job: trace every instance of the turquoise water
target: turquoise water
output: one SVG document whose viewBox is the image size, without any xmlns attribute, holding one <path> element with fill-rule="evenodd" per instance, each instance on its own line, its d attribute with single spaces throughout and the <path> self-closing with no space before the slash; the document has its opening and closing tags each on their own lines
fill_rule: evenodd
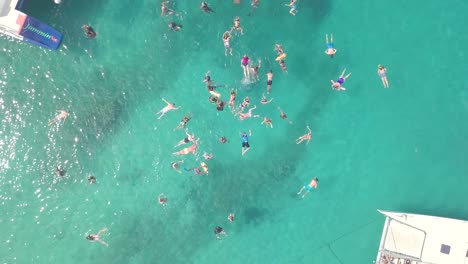
<svg viewBox="0 0 468 264">
<path fill-rule="evenodd" d="M 468 6 L 456 0 L 429 4 L 420 0 L 408 2 L 299 1 L 299 14 L 292 18 L 283 2 L 263 2 L 249 18 L 249 4 L 233 5 L 231 1 L 208 2 L 216 12 L 207 15 L 197 8 L 198 3 L 175 2 L 176 16 L 160 17 L 160 5 L 154 1 L 89 1 L 65 0 L 58 6 L 46 0 L 29 3 L 28 13 L 64 32 L 63 45 L 59 51 L 46 51 L 28 44 L 1 39 L 0 129 L 0 234 L 0 263 L 368 263 L 372 263 L 377 251 L 384 219 L 375 209 L 402 211 L 468 219 L 465 205 L 468 165 L 465 154 L 468 146 L 468 90 L 465 83 L 468 33 L 462 22 Z M 227 109 L 219 113 L 208 100 L 202 77 L 209 69 L 214 80 L 229 87 L 218 90 L 227 100 L 229 88 L 238 88 L 238 101 L 248 95 L 258 107 L 253 113 L 273 118 L 273 130 L 260 125 L 261 118 L 239 121 Z M 194 115 L 187 128 L 201 138 L 197 155 L 175 157 L 170 154 L 181 149 L 172 147 L 185 136 L 183 131 L 174 129 L 186 113 Z M 243 54 L 262 61 L 261 82 L 247 86 L 242 84 L 240 59 Z M 179 174 L 170 168 L 171 161 L 184 159 L 183 167 L 198 166 L 205 151 L 213 154 L 208 175 Z M 231 26 L 234 16 L 240 16 L 245 35 L 232 37 L 234 56 L 224 56 L 221 35 Z M 258 103 L 265 90 L 265 74 L 271 68 L 275 73 L 271 94 L 274 99 L 268 106 Z M 275 61 L 274 43 L 282 43 L 288 56 L 286 60 L 289 73 L 284 75 Z M 344 67 L 351 73 L 344 92 L 331 91 L 329 80 L 337 78 Z M 320 177 L 319 187 L 302 200 L 294 193 L 314 176 Z M 323 53 L 325 33 L 333 33 L 338 55 L 331 59 Z M 242 157 L 238 132 L 252 129 L 251 150 Z M 46 126 L 58 108 L 71 112 L 68 120 L 61 126 Z M 101 238 L 110 244 L 108 248 L 85 240 L 86 234 L 94 233 L 104 227 L 110 228 Z M 384 89 L 376 73 L 376 64 L 384 64 L 388 70 L 390 89 Z M 158 120 L 155 113 L 165 106 L 162 97 L 182 107 Z M 310 145 L 295 145 L 294 140 L 305 133 L 307 123 L 314 132 Z M 90 23 L 98 33 L 97 39 L 87 41 L 80 28 L 83 23 Z M 219 224 L 229 233 L 221 242 L 215 239 L 213 230 Z M 168 32 L 167 25 L 172 20 L 184 25 L 180 33 Z M 57 178 L 54 172 L 56 165 L 67 169 L 66 178 Z M 278 105 L 288 114 L 292 124 L 280 119 L 277 110 Z M 159 206 L 157 196 L 163 192 L 168 198 L 167 207 Z M 236 220 L 230 224 L 226 218 L 230 212 L 236 212 Z M 88 185 L 87 176 L 96 175 L 97 184 Z M 224 135 L 231 141 L 223 145 L 216 140 Z"/>
</svg>

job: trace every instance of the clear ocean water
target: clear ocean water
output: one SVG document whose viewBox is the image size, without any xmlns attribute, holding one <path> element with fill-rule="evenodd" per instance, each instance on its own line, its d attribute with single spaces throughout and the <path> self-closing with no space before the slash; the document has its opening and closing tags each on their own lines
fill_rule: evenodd
<svg viewBox="0 0 468 264">
<path fill-rule="evenodd" d="M 299 0 L 297 17 L 289 15 L 286 1 L 261 1 L 259 8 L 249 17 L 250 1 L 235 5 L 230 1 L 208 1 L 215 12 L 208 15 L 199 10 L 197 1 L 175 1 L 169 5 L 177 12 L 169 17 L 160 17 L 160 1 L 90 1 L 64 0 L 60 6 L 46 0 L 28 3 L 27 13 L 53 26 L 64 34 L 63 46 L 57 51 L 49 51 L 2 37 L 0 41 L 0 126 L 0 263 L 342 263 L 351 264 L 372 263 L 376 255 L 384 219 L 376 209 L 402 211 L 468 219 L 466 201 L 468 164 L 466 154 L 468 147 L 468 88 L 466 84 L 468 31 L 463 23 L 468 7 L 464 1 L 389 1 Z M 221 113 L 208 101 L 208 94 L 202 80 L 208 69 L 216 83 L 228 85 L 218 90 L 226 100 L 231 88 L 238 89 L 238 101 L 248 95 L 257 108 L 253 113 L 273 118 L 273 129 L 260 125 L 262 118 L 239 121 L 227 108 Z M 186 127 L 201 138 L 197 155 L 173 157 L 174 145 L 185 136 L 183 130 L 173 130 L 187 112 L 194 116 Z M 243 54 L 262 61 L 260 82 L 249 85 L 243 84 L 240 60 Z M 180 174 L 171 169 L 170 162 L 183 159 L 182 169 L 199 165 L 204 151 L 215 155 L 208 163 L 209 175 L 195 176 L 187 171 Z M 232 36 L 233 56 L 225 56 L 221 37 L 238 15 L 246 34 Z M 342 93 L 330 89 L 330 79 L 336 79 L 345 67 L 351 74 Z M 275 74 L 271 92 L 272 104 L 261 105 L 259 101 L 266 88 L 266 72 L 271 69 Z M 273 50 L 275 43 L 281 43 L 287 54 L 288 74 L 282 73 Z M 314 176 L 320 177 L 319 187 L 302 200 L 295 193 Z M 46 125 L 58 108 L 70 112 L 68 120 L 61 126 Z M 94 233 L 104 227 L 110 228 L 102 237 L 110 247 L 86 241 L 85 234 Z M 337 54 L 332 60 L 324 53 L 326 33 L 333 33 Z M 155 113 L 165 106 L 162 97 L 182 107 L 158 120 Z M 250 152 L 242 156 L 239 132 L 251 129 Z M 378 63 L 387 66 L 390 89 L 384 89 L 376 72 Z M 306 132 L 308 124 L 314 133 L 310 144 L 296 145 L 294 140 Z M 95 28 L 98 38 L 87 40 L 80 27 L 87 22 Z M 213 228 L 221 225 L 229 235 L 220 241 L 215 238 Z M 181 32 L 168 32 L 167 24 L 172 20 L 183 25 Z M 279 118 L 278 105 L 288 114 L 293 124 Z M 54 175 L 57 165 L 67 170 L 64 178 Z M 169 198 L 165 207 L 158 204 L 160 192 Z M 226 218 L 230 212 L 236 212 L 236 220 L 230 224 Z M 88 175 L 97 177 L 97 184 L 88 184 Z M 222 135 L 229 139 L 227 145 L 217 142 Z"/>
</svg>

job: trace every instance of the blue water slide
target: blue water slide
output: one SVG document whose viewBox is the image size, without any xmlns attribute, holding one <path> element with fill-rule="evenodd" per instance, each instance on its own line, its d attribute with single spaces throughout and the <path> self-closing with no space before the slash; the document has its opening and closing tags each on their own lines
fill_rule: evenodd
<svg viewBox="0 0 468 264">
<path fill-rule="evenodd" d="M 28 15 L 19 34 L 24 37 L 24 41 L 28 42 L 35 45 L 54 50 L 58 48 L 62 40 L 62 34 L 53 28 L 46 24 Z"/>
</svg>

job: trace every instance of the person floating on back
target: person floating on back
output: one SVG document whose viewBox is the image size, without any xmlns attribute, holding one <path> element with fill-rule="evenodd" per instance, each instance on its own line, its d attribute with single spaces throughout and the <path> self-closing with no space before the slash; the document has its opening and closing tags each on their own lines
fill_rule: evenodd
<svg viewBox="0 0 468 264">
<path fill-rule="evenodd" d="M 290 0 L 290 3 L 289 4 L 285 4 L 285 6 L 290 7 L 290 9 L 289 13 L 294 16 L 295 16 L 298 11 L 297 10 L 297 3 L 296 5 L 297 0 Z"/>
<path fill-rule="evenodd" d="M 92 39 L 96 37 L 96 33 L 92 27 L 86 24 L 82 26 L 82 28 L 86 35 L 88 39 Z"/>
<path fill-rule="evenodd" d="M 334 47 L 333 40 L 333 36 L 331 33 L 330 38 L 330 43 L 328 40 L 328 34 L 326 34 L 326 41 L 327 49 L 325 50 L 325 54 L 329 55 L 332 59 L 333 58 L 337 51 Z"/>
<path fill-rule="evenodd" d="M 249 129 L 249 134 L 248 136 L 246 132 L 245 132 L 241 134 L 242 146 L 242 155 L 244 155 L 250 148 L 249 141 L 248 143 L 249 139 L 249 135 L 250 136 L 252 135 L 250 130 Z"/>
<path fill-rule="evenodd" d="M 303 135 L 304 136 L 300 136 L 297 140 L 296 138 L 296 144 L 299 144 L 306 140 L 307 141 L 306 145 L 308 144 L 312 137 L 312 133 L 311 130 L 307 124 L 308 133 Z"/>
<path fill-rule="evenodd" d="M 301 195 L 304 190 L 306 190 L 302 196 L 303 199 L 312 189 L 316 189 L 318 186 L 318 178 L 316 177 L 314 177 L 309 184 L 304 185 L 299 191 L 297 194 L 297 195 Z"/>
<path fill-rule="evenodd" d="M 347 90 L 342 85 L 351 74 L 352 73 L 350 73 L 345 76 L 346 68 L 345 68 L 336 82 L 332 80 L 331 79 L 332 87 L 332 88 L 338 90 L 338 91 L 343 90 Z"/>
<path fill-rule="evenodd" d="M 104 228 L 101 230 L 96 234 L 91 234 L 86 237 L 86 239 L 91 241 L 94 242 L 99 242 L 99 243 L 108 247 L 108 244 L 100 239 L 101 234 L 109 229 L 105 228 Z"/>
<path fill-rule="evenodd" d="M 69 113 L 63 110 L 57 110 L 57 114 L 54 119 L 49 120 L 48 124 L 49 126 L 60 121 L 62 121 L 62 125 L 64 123 L 67 118 L 69 114 Z"/>
<path fill-rule="evenodd" d="M 386 71 L 387 71 L 385 67 L 384 66 L 379 64 L 378 67 L 378 68 L 377 72 L 381 79 L 383 84 L 384 88 L 388 88 L 389 86 L 388 80 L 386 75 Z"/>
</svg>

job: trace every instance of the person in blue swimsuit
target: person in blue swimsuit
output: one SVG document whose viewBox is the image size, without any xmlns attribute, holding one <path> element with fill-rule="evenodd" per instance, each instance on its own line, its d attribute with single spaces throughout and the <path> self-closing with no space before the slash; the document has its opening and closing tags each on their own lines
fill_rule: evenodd
<svg viewBox="0 0 468 264">
<path fill-rule="evenodd" d="M 346 90 L 346 88 L 342 87 L 342 85 L 351 74 L 352 73 L 350 73 L 345 76 L 346 68 L 345 68 L 336 82 L 332 80 L 331 79 L 332 87 L 332 88 L 338 90 L 338 91 L 342 90 Z"/>
<path fill-rule="evenodd" d="M 296 4 L 297 0 L 292 0 L 289 2 L 291 3 L 284 5 L 289 7 L 291 8 L 289 12 L 291 14 L 295 16 L 295 15 L 298 11 L 297 10 L 297 6 Z"/>
<path fill-rule="evenodd" d="M 303 199 L 312 189 L 316 189 L 318 186 L 318 178 L 316 177 L 314 177 L 309 184 L 304 185 L 297 194 L 297 195 L 301 195 L 304 190 L 306 190 L 306 191 L 302 196 Z"/>
<path fill-rule="evenodd" d="M 327 49 L 325 50 L 325 54 L 329 55 L 332 59 L 337 51 L 334 47 L 333 40 L 333 36 L 331 33 L 330 38 L 330 43 L 328 39 L 328 34 L 326 34 L 326 41 Z"/>
<path fill-rule="evenodd" d="M 248 136 L 246 132 L 245 132 L 241 134 L 242 146 L 242 155 L 244 155 L 250 148 L 249 141 L 248 143 L 249 137 L 250 135 L 251 137 L 251 132 L 249 129 L 249 134 Z"/>
</svg>

